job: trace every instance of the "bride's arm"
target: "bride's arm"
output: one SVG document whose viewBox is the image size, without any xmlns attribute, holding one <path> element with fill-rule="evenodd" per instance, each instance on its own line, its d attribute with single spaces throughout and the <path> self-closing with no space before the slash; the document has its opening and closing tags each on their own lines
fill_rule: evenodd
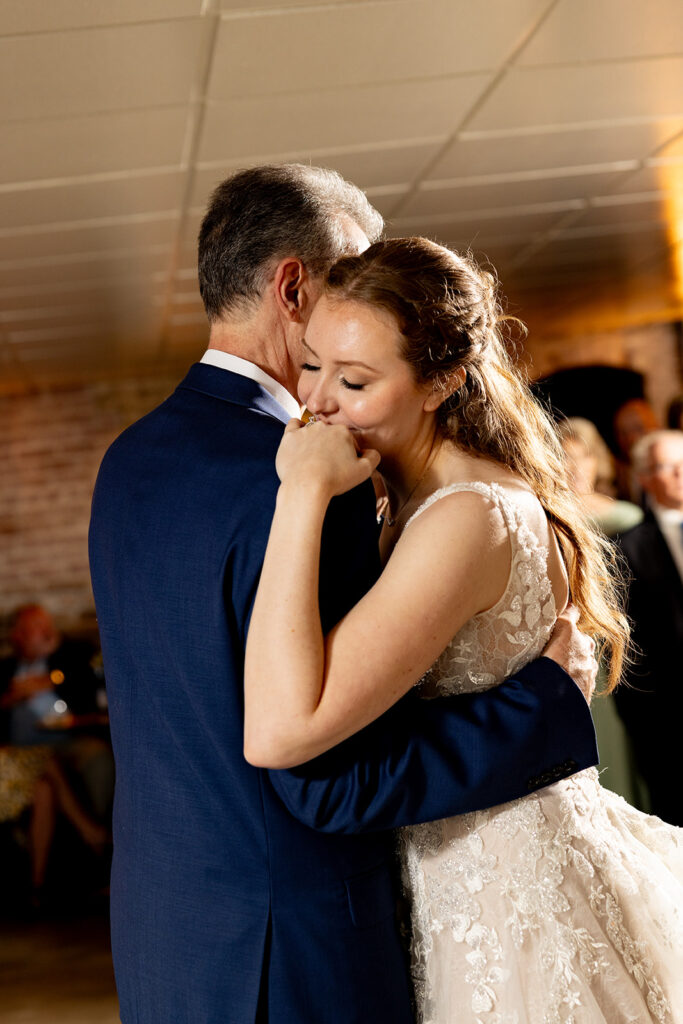
<svg viewBox="0 0 683 1024">
<path fill-rule="evenodd" d="M 379 581 L 349 614 L 323 639 L 318 608 L 318 575 L 321 528 L 327 506 L 335 490 L 346 490 L 345 466 L 369 476 L 372 460 L 360 467 L 349 436 L 333 427 L 307 428 L 287 446 L 299 448 L 294 463 L 278 464 L 283 478 L 250 626 L 245 667 L 245 757 L 253 764 L 277 769 L 303 763 L 347 738 L 384 713 L 422 676 L 464 622 L 496 601 L 503 589 L 509 572 L 509 541 L 502 521 L 487 515 L 480 496 L 467 492 L 452 495 L 433 505 L 411 526 L 396 548 Z M 352 459 L 343 450 L 344 437 L 351 447 Z"/>
</svg>

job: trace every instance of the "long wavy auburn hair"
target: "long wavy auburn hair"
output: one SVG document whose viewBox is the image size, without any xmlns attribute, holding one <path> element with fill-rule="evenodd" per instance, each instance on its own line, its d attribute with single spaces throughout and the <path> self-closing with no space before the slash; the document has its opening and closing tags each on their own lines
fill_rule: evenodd
<svg viewBox="0 0 683 1024">
<path fill-rule="evenodd" d="M 594 637 L 609 667 L 606 691 L 612 690 L 618 682 L 629 641 L 629 627 L 622 610 L 622 581 L 613 546 L 587 520 L 568 485 L 564 456 L 553 421 L 533 395 L 507 352 L 502 333 L 507 320 L 499 303 L 497 277 L 478 266 L 470 256 L 458 254 L 425 238 L 403 238 L 376 242 L 360 255 L 341 258 L 328 272 L 324 289 L 329 300 L 354 300 L 389 312 L 396 319 L 402 339 L 402 355 L 413 369 L 417 383 L 428 383 L 448 394 L 438 412 L 439 431 L 461 449 L 490 458 L 523 478 L 537 495 L 559 540 L 568 570 L 571 599 L 580 611 L 580 627 Z M 466 372 L 465 382 L 451 394 L 454 372 L 462 367 Z"/>
</svg>

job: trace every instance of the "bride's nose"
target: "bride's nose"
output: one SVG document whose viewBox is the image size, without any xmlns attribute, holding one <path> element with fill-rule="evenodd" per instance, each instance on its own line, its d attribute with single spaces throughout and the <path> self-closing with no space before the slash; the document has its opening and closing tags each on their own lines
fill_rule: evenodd
<svg viewBox="0 0 683 1024">
<path fill-rule="evenodd" d="M 306 398 L 306 407 L 311 414 L 318 416 L 329 415 L 337 411 L 338 406 L 330 389 L 322 382 L 315 385 Z"/>
</svg>

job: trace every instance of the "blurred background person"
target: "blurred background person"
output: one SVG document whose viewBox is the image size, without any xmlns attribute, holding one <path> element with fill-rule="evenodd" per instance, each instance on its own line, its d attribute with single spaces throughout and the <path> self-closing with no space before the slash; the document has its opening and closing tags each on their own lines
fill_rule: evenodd
<svg viewBox="0 0 683 1024">
<path fill-rule="evenodd" d="M 103 854 L 107 845 L 114 778 L 113 758 L 107 734 L 103 732 L 99 693 L 101 684 L 90 663 L 94 652 L 90 644 L 62 637 L 49 610 L 36 602 L 18 607 L 10 620 L 9 641 L 13 652 L 0 661 L 0 822 L 12 822 L 14 837 L 27 842 L 31 866 L 31 899 L 35 906 L 43 905 L 46 876 L 60 812 L 74 827 L 82 841 L 98 854 Z"/>
<path fill-rule="evenodd" d="M 90 644 L 62 637 L 51 614 L 41 604 L 33 603 L 18 607 L 12 617 L 9 636 L 13 654 L 0 660 L 0 741 L 16 746 L 49 746 L 55 749 L 66 767 L 82 783 L 92 814 L 104 822 L 109 816 L 113 794 L 114 770 L 110 743 L 102 736 L 87 731 L 101 719 L 101 683 L 91 665 L 94 652 Z"/>
<path fill-rule="evenodd" d="M 681 659 L 683 655 L 683 431 L 650 432 L 635 444 L 632 453 L 633 465 L 646 497 L 648 507 L 644 520 L 621 538 L 620 543 L 632 578 L 629 584 L 627 609 L 633 625 L 633 638 L 638 650 L 626 677 L 628 685 L 619 687 L 614 697 L 631 739 L 639 769 L 646 781 L 650 793 L 652 812 L 671 823 L 683 826 L 683 796 L 681 792 L 679 753 L 682 704 Z"/>
<path fill-rule="evenodd" d="M 104 854 L 109 838 L 108 828 L 93 819 L 83 808 L 72 788 L 57 758 L 49 747 L 36 745 L 12 747 L 0 745 L 0 824 L 9 824 L 15 827 L 15 836 L 23 845 L 24 837 L 22 828 L 25 824 L 30 866 L 30 903 L 34 909 L 42 908 L 45 901 L 44 893 L 48 866 L 50 860 L 58 817 L 60 813 L 71 823 L 81 840 L 97 855 Z"/>
<path fill-rule="evenodd" d="M 619 453 L 616 463 L 617 496 L 640 505 L 643 501 L 643 492 L 632 464 L 631 453 L 636 442 L 646 434 L 660 428 L 659 418 L 649 402 L 643 398 L 633 398 L 621 405 L 614 415 L 613 426 L 614 439 Z"/>
<path fill-rule="evenodd" d="M 558 429 L 566 458 L 570 483 L 574 491 L 581 499 L 591 518 L 606 535 L 612 537 L 629 529 L 643 520 L 643 510 L 631 502 L 613 498 L 616 490 L 614 460 L 606 443 L 593 423 L 583 417 L 570 417 L 560 423 Z"/>
<path fill-rule="evenodd" d="M 558 432 L 565 455 L 570 485 L 585 507 L 587 514 L 606 536 L 614 537 L 643 521 L 644 511 L 633 503 L 612 497 L 615 490 L 615 469 L 614 460 L 606 443 L 593 423 L 582 417 L 568 417 L 558 423 Z M 622 796 L 636 808 L 649 810 L 649 799 L 645 785 L 636 768 L 634 755 L 626 729 L 618 714 L 613 694 L 600 694 L 605 675 L 602 667 L 591 707 L 598 740 L 602 784 Z"/>
</svg>

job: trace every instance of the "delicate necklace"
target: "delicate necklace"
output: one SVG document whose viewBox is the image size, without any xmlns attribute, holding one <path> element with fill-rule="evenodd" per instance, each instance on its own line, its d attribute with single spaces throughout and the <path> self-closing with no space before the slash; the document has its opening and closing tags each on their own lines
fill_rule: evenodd
<svg viewBox="0 0 683 1024">
<path fill-rule="evenodd" d="M 378 521 L 383 518 L 388 527 L 393 528 L 396 524 L 401 514 L 424 480 L 436 457 L 442 445 L 438 444 L 432 452 L 422 473 L 411 490 L 407 497 L 402 503 L 393 516 L 391 515 L 388 495 L 385 497 L 378 516 Z"/>
</svg>

